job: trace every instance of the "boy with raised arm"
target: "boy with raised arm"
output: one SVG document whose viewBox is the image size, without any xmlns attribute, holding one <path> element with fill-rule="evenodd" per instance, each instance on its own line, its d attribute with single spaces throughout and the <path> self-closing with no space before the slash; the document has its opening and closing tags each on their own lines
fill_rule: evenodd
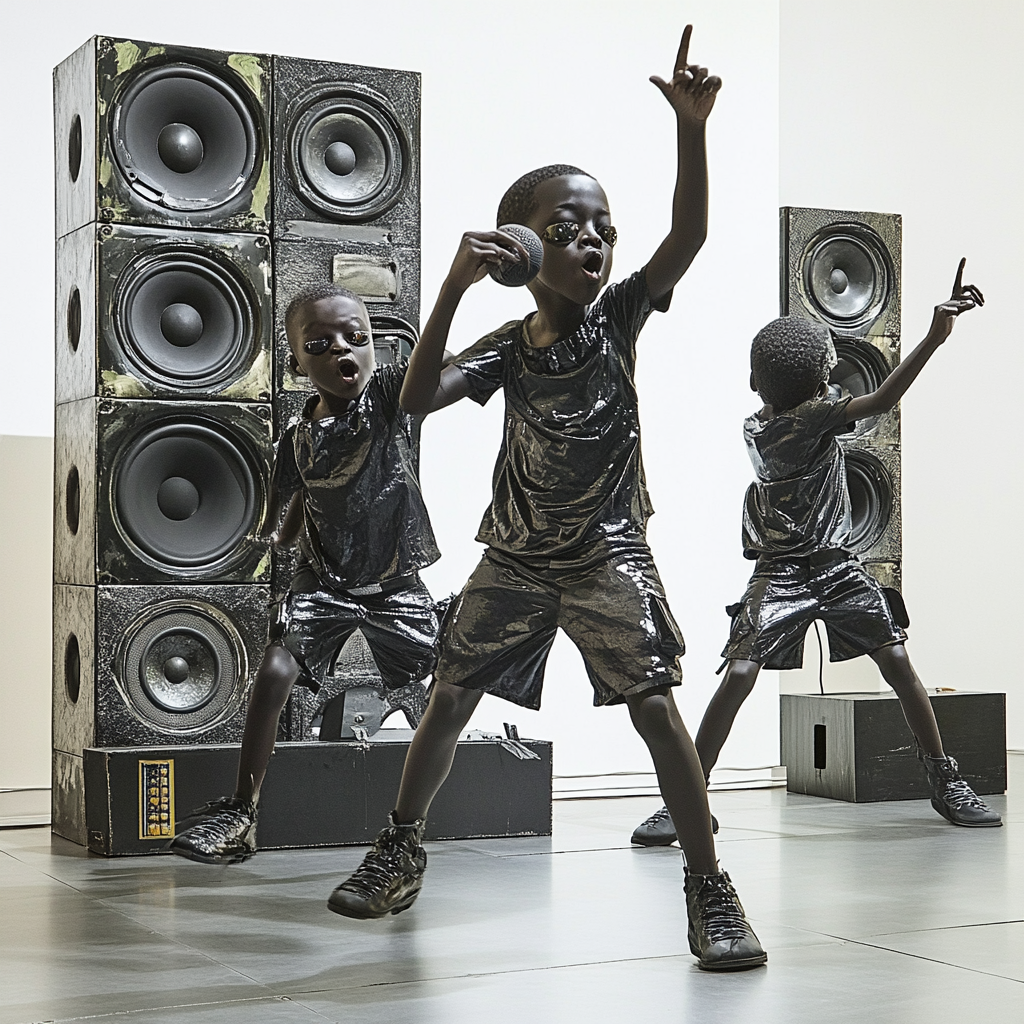
<svg viewBox="0 0 1024 1024">
<path fill-rule="evenodd" d="M 729 641 L 722 655 L 727 659 L 725 677 L 707 708 L 695 742 L 706 776 L 713 768 L 740 706 L 751 691 L 761 668 L 790 669 L 802 666 L 804 635 L 814 619 L 824 620 L 829 639 L 830 659 L 837 662 L 868 653 L 898 696 L 930 783 L 933 809 L 953 824 L 972 827 L 1001 826 L 1001 817 L 981 801 L 959 774 L 956 761 L 945 754 L 932 706 L 905 650 L 906 633 L 896 620 L 884 591 L 849 550 L 851 511 L 843 451 L 836 436 L 850 431 L 857 421 L 891 411 L 929 359 L 951 332 L 957 316 L 985 302 L 976 286 L 961 284 L 965 260 L 961 260 L 950 299 L 936 307 L 927 336 L 873 393 L 854 398 L 827 383 L 836 356 L 828 328 L 797 316 L 773 320 L 753 338 L 750 387 L 758 392 L 765 406 L 744 422 L 744 435 L 757 480 L 747 490 L 743 519 L 743 555 L 758 562 L 734 617 Z M 670 807 L 657 813 L 637 828 L 633 839 L 650 846 L 671 843 L 675 816 Z"/>
<path fill-rule="evenodd" d="M 308 377 L 316 392 L 281 437 L 275 462 L 268 524 L 276 524 L 281 507 L 289 509 L 273 541 L 278 548 L 292 545 L 301 534 L 301 558 L 289 590 L 275 605 L 269 644 L 255 678 L 245 723 L 235 793 L 212 802 L 194 815 L 195 823 L 175 836 L 170 849 L 181 856 L 211 864 L 243 861 L 254 853 L 258 795 L 275 744 L 279 718 L 296 680 L 316 690 L 324 684 L 344 643 L 358 627 L 363 632 L 386 687 L 396 690 L 429 676 L 434 664 L 437 622 L 433 601 L 417 572 L 440 557 L 420 491 L 413 448 L 412 417 L 400 408 L 399 395 L 406 371 L 404 362 L 376 367 L 369 315 L 361 297 L 335 285 L 322 285 L 297 295 L 286 310 L 285 327 L 296 371 Z"/>
<path fill-rule="evenodd" d="M 539 708 L 545 662 L 557 628 L 562 627 L 583 655 L 597 705 L 626 703 L 633 724 L 647 744 L 672 811 L 682 822 L 689 946 L 703 969 L 739 969 L 763 965 L 767 959 L 716 856 L 701 765 L 669 691 L 682 680 L 677 660 L 684 647 L 645 538 L 645 524 L 652 510 L 644 482 L 634 375 L 636 338 L 652 309 L 667 310 L 674 286 L 704 243 L 707 206 L 705 123 L 722 82 L 686 60 L 691 28 L 686 26 L 670 83 L 652 77 L 677 114 L 678 166 L 670 232 L 645 267 L 605 291 L 616 237 L 605 192 L 594 178 L 574 166 L 550 165 L 526 174 L 509 188 L 498 207 L 497 224 L 526 224 L 543 240 L 543 266 L 529 286 L 538 310 L 495 330 L 443 367 L 443 351 L 460 298 L 494 264 L 528 258 L 519 241 L 503 231 L 466 232 L 412 360 L 402 393 L 403 408 L 423 414 L 469 396 L 482 405 L 501 387 L 506 398 L 505 436 L 493 475 L 493 497 L 477 537 L 488 549 L 446 618 L 431 701 L 407 757 L 396 809 L 360 868 L 331 894 L 329 907 L 345 917 L 372 918 L 405 910 L 417 898 L 427 860 L 421 842 L 429 804 L 449 772 L 459 736 L 483 693 L 491 693 L 528 708 Z"/>
</svg>

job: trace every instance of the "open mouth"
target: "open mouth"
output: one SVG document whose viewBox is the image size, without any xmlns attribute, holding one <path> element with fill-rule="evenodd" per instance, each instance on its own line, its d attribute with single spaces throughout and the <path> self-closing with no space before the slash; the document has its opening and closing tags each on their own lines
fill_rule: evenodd
<svg viewBox="0 0 1024 1024">
<path fill-rule="evenodd" d="M 600 251 L 595 249 L 590 251 L 583 261 L 582 265 L 582 269 L 586 277 L 595 281 L 600 280 L 601 271 L 603 263 L 603 255 Z"/>
<path fill-rule="evenodd" d="M 339 375 L 345 382 L 350 384 L 355 382 L 358 376 L 359 368 L 355 360 L 350 357 L 343 357 L 338 360 L 337 368 Z"/>
</svg>

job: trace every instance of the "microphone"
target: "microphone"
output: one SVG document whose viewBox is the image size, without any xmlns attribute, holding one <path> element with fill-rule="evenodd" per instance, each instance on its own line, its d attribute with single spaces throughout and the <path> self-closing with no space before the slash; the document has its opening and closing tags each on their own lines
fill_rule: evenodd
<svg viewBox="0 0 1024 1024">
<path fill-rule="evenodd" d="M 543 245 L 538 235 L 528 227 L 514 223 L 499 226 L 500 230 L 513 236 L 523 245 L 529 256 L 529 262 L 516 263 L 505 261 L 499 264 L 488 264 L 488 272 L 493 279 L 500 284 L 511 287 L 516 287 L 524 285 L 533 279 L 541 269 L 543 254 Z"/>
</svg>

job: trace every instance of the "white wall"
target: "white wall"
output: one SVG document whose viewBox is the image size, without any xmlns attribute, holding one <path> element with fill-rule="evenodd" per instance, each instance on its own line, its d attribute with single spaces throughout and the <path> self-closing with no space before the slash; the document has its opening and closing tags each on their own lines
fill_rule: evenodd
<svg viewBox="0 0 1024 1024">
<path fill-rule="evenodd" d="M 0 99 L 5 135 L 24 156 L 1 166 L 7 244 L 1 248 L 7 294 L 0 380 L 0 433 L 46 435 L 52 433 L 52 213 L 50 69 L 92 33 L 418 69 L 423 73 L 423 298 L 428 310 L 463 229 L 491 225 L 500 193 L 518 174 L 543 163 L 567 160 L 590 170 L 605 184 L 622 240 L 615 253 L 621 275 L 644 263 L 667 228 L 674 167 L 672 115 L 648 75 L 669 76 L 684 21 L 696 24 L 692 55 L 726 80 L 710 125 L 711 221 L 709 242 L 677 293 L 671 314 L 651 322 L 642 340 L 639 372 L 648 477 L 657 509 L 649 535 L 689 647 L 681 705 L 693 729 L 710 694 L 728 623 L 721 607 L 738 597 L 750 567 L 739 555 L 739 507 L 749 473 L 738 429 L 754 398 L 745 390 L 747 341 L 776 311 L 777 3 L 762 0 L 613 2 L 529 0 L 501 7 L 462 0 L 440 3 L 399 0 L 386 5 L 316 0 L 290 8 L 280 3 L 181 0 L 170 8 L 113 0 L 59 1 L 43 7 L 19 6 L 5 18 L 5 61 L 0 66 Z M 472 538 L 488 498 L 490 474 L 500 435 L 500 401 L 482 411 L 469 403 L 439 415 L 424 430 L 423 479 L 444 559 L 426 577 L 438 594 L 460 587 L 480 554 Z M 551 660 L 544 712 L 536 715 L 486 701 L 475 724 L 492 729 L 511 716 L 523 734 L 554 738 L 560 773 L 650 769 L 646 751 L 630 731 L 623 709 L 593 711 L 580 659 L 567 643 L 559 643 Z M 722 763 L 756 765 L 777 761 L 777 693 L 767 677 L 744 713 Z M 463 347 L 501 321 L 526 312 L 527 295 L 507 292 L 487 281 L 474 290 L 460 314 L 452 347 Z M 377 22 L 366 13 L 375 9 L 388 12 Z"/>
<path fill-rule="evenodd" d="M 967 314 L 903 400 L 903 480 L 904 590 L 912 622 L 908 649 L 926 686 L 1008 691 L 1008 745 L 1024 748 L 1024 679 L 1013 654 L 1021 634 L 1019 586 L 1024 560 L 1020 539 L 1024 485 L 1018 403 L 1024 360 L 1020 338 L 1021 239 L 1024 235 L 1023 87 L 1018 46 L 1024 32 L 1024 6 L 1012 0 L 967 5 L 946 0 L 926 4 L 859 0 L 855 10 L 808 0 L 782 0 L 780 22 L 780 199 L 785 204 L 899 212 L 903 215 L 903 346 L 906 353 L 926 332 L 934 304 L 947 298 L 959 257 L 968 256 L 967 279 L 980 285 L 988 301 L 984 309 Z"/>
</svg>

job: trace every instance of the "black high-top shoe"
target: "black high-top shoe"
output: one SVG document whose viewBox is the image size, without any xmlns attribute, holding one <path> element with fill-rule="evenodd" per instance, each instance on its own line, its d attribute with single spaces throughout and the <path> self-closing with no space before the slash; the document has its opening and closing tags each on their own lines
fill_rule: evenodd
<svg viewBox="0 0 1024 1024">
<path fill-rule="evenodd" d="M 669 845 L 677 839 L 677 832 L 666 806 L 664 806 L 635 828 L 631 838 L 631 843 L 643 846 L 654 846 Z M 716 817 L 711 814 L 712 833 L 716 835 L 719 831 L 719 823 Z"/>
<path fill-rule="evenodd" d="M 389 816 L 390 825 L 381 831 L 360 866 L 349 878 L 334 889 L 328 901 L 328 909 L 343 916 L 360 919 L 380 918 L 389 914 L 397 914 L 411 906 L 420 891 L 427 860 L 421 841 L 426 822 L 424 818 L 405 825 L 395 823 L 393 811 Z"/>
<path fill-rule="evenodd" d="M 210 802 L 191 814 L 186 820 L 197 819 L 197 823 L 175 836 L 170 845 L 172 853 L 200 862 L 224 864 L 244 861 L 256 853 L 255 834 L 257 815 L 254 803 L 233 797 L 224 797 Z"/>
<path fill-rule="evenodd" d="M 706 875 L 695 874 L 684 868 L 684 884 L 689 922 L 688 937 L 691 952 L 699 961 L 698 966 L 703 970 L 743 970 L 767 964 L 767 956 L 746 919 L 742 906 L 726 872 Z"/>
<path fill-rule="evenodd" d="M 951 757 L 932 757 L 919 752 L 919 756 L 925 768 L 932 791 L 931 804 L 936 811 L 953 824 L 968 827 L 994 827 L 1002 825 L 1001 816 L 985 804 L 973 791 L 959 773 L 957 762 Z"/>
</svg>

